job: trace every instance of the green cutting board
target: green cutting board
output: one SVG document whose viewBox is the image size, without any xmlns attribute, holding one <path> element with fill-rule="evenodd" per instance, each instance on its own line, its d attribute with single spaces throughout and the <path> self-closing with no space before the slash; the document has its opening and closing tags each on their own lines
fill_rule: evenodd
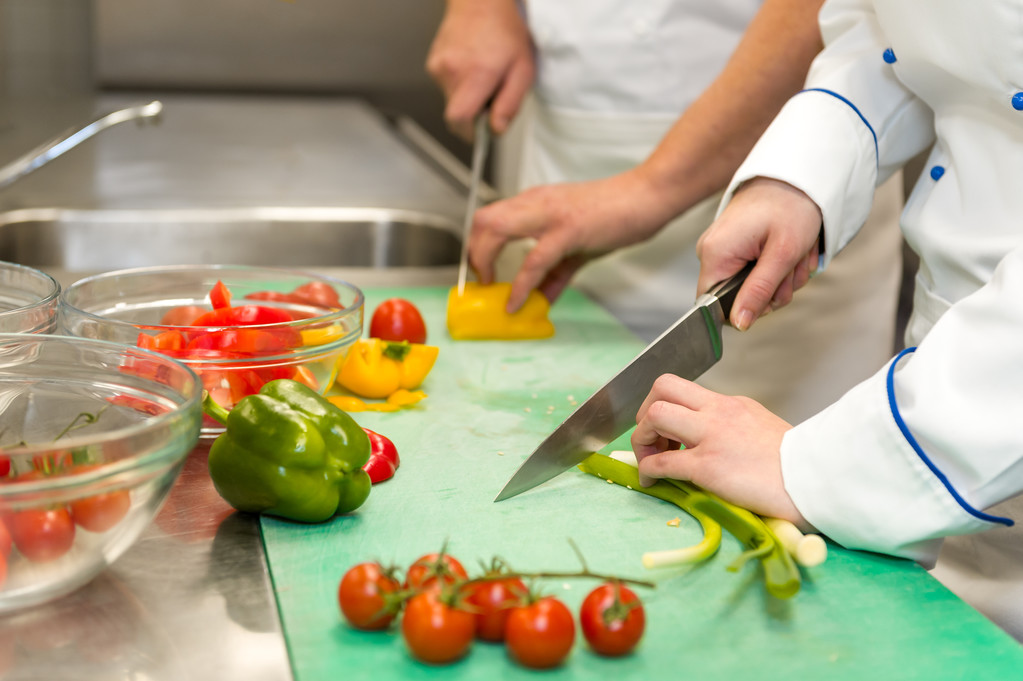
<svg viewBox="0 0 1023 681">
<path fill-rule="evenodd" d="M 722 680 L 1007 679 L 1023 675 L 1023 648 L 911 562 L 832 547 L 827 563 L 804 572 L 803 590 L 788 602 L 766 596 L 755 560 L 737 574 L 724 570 L 741 548 L 726 532 L 719 554 L 701 566 L 647 572 L 639 562 L 644 551 L 680 547 L 700 540 L 699 526 L 675 507 L 572 470 L 535 489 L 495 505 L 492 500 L 519 465 L 572 410 L 637 354 L 643 345 L 605 311 L 570 289 L 551 310 L 558 334 L 552 339 L 523 342 L 452 342 L 445 331 L 446 288 L 368 289 L 366 317 L 385 297 L 400 296 L 415 302 L 426 318 L 430 343 L 440 346 L 439 359 L 423 387 L 430 396 L 416 408 L 396 413 L 356 413 L 359 423 L 391 437 L 401 454 L 401 467 L 393 479 L 375 486 L 367 503 L 354 514 L 312 527 L 263 517 L 263 540 L 296 681 L 416 679 L 508 679 L 533 677 L 539 674 L 513 665 L 500 645 L 476 643 L 468 656 L 452 666 L 434 667 L 418 663 L 407 653 L 398 631 L 371 634 L 351 629 L 340 617 L 335 593 L 342 574 L 355 563 L 373 559 L 402 566 L 443 546 L 472 570 L 497 555 L 520 571 L 575 570 L 580 564 L 568 541 L 574 541 L 593 571 L 653 580 L 657 588 L 639 591 L 647 610 L 647 631 L 637 652 L 622 659 L 604 659 L 590 652 L 578 631 L 575 649 L 562 667 L 542 674 L 552 679 L 689 679 Z M 594 581 L 565 579 L 542 584 L 576 610 Z M 684 519 L 678 528 L 666 523 L 679 515 Z"/>
</svg>

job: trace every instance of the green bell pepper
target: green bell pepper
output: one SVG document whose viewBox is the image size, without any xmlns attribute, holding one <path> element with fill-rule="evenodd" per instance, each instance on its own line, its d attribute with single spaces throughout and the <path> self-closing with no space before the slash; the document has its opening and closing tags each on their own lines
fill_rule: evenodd
<svg viewBox="0 0 1023 681">
<path fill-rule="evenodd" d="M 267 382 L 256 394 L 244 397 L 229 412 L 207 395 L 203 405 L 206 414 L 225 425 L 227 429 L 213 442 L 208 459 L 210 476 L 219 494 L 238 511 L 275 515 L 292 520 L 314 523 L 324 521 L 335 515 L 353 511 L 364 503 L 370 493 L 371 480 L 363 469 L 372 450 L 367 434 L 351 417 L 304 384 L 287 378 Z"/>
</svg>

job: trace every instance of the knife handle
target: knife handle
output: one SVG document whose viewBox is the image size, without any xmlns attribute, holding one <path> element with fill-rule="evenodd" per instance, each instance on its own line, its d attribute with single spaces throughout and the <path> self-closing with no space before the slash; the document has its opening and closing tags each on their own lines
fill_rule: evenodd
<svg viewBox="0 0 1023 681">
<path fill-rule="evenodd" d="M 737 293 L 746 279 L 748 275 L 755 265 L 755 261 L 750 261 L 738 273 L 712 286 L 704 295 L 710 299 L 718 301 L 721 306 L 724 319 L 726 320 L 730 317 L 731 309 Z"/>
</svg>

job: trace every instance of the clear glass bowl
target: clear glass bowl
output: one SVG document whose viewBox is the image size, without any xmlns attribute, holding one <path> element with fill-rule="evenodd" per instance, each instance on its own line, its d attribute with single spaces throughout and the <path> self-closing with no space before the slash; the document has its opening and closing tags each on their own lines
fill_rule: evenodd
<svg viewBox="0 0 1023 681">
<path fill-rule="evenodd" d="M 67 287 L 62 296 L 59 327 L 63 333 L 152 348 L 180 360 L 196 372 L 213 398 L 228 410 L 244 396 L 257 392 L 266 382 L 280 377 L 300 380 L 323 394 L 333 384 L 340 366 L 349 349 L 362 334 L 364 299 L 361 290 L 347 282 L 300 271 L 246 266 L 198 265 L 157 267 L 115 271 L 81 280 Z M 230 312 L 209 314 L 213 309 L 211 293 L 220 281 L 230 293 Z M 214 436 L 224 429 L 207 417 L 203 427 L 203 436 Z M 243 315 L 242 307 L 254 314 Z"/>
<path fill-rule="evenodd" d="M 89 581 L 115 560 L 136 540 L 158 511 L 180 471 L 183 461 L 199 440 L 202 385 L 193 371 L 164 355 L 119 344 L 55 335 L 0 334 L 0 402 L 3 406 L 0 451 L 0 612 L 11 611 L 64 595 Z"/>
<path fill-rule="evenodd" d="M 49 275 L 38 270 L 18 264 L 0 261 L 0 333 L 52 333 L 56 330 L 61 289 L 58 282 Z"/>
</svg>

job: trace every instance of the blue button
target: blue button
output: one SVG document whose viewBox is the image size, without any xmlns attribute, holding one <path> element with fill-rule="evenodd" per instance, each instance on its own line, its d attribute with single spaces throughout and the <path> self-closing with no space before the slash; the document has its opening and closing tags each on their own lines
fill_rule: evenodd
<svg viewBox="0 0 1023 681">
<path fill-rule="evenodd" d="M 945 167 L 938 165 L 934 165 L 930 170 L 930 176 L 933 180 L 937 181 L 942 177 L 945 172 Z"/>
<path fill-rule="evenodd" d="M 883 54 L 883 58 L 886 63 L 891 64 L 896 62 L 896 57 L 894 52 L 891 48 L 887 48 Z"/>
<path fill-rule="evenodd" d="M 1013 95 L 1011 101 L 1012 105 L 1015 110 L 1019 111 L 1023 110 L 1023 92 L 1018 92 Z"/>
</svg>

